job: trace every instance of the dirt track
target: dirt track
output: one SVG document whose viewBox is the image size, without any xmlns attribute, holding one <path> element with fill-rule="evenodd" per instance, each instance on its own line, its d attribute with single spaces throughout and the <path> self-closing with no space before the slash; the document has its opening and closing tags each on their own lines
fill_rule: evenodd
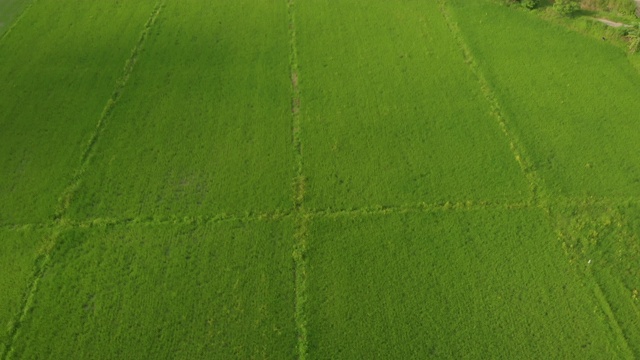
<svg viewBox="0 0 640 360">
<path fill-rule="evenodd" d="M 613 27 L 617 28 L 625 26 L 629 26 L 629 25 L 612 21 L 607 19 L 601 18 L 594 18 L 594 19 L 607 25 Z"/>
</svg>

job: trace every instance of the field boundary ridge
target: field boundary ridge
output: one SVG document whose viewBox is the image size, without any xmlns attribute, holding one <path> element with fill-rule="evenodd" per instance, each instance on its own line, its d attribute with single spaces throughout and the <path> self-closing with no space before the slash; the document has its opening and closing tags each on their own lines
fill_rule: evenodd
<svg viewBox="0 0 640 360">
<path fill-rule="evenodd" d="M 162 216 L 143 216 L 132 218 L 100 217 L 85 219 L 65 219 L 64 224 L 56 221 L 38 223 L 0 224 L 0 231 L 13 231 L 17 232 L 26 231 L 51 230 L 62 227 L 69 229 L 78 228 L 87 228 L 99 226 L 121 226 L 188 225 L 192 224 L 203 225 L 227 222 L 276 221 L 293 218 L 296 214 L 295 209 L 260 212 L 248 211 L 243 214 L 236 214 L 222 213 L 205 216 L 183 216 L 178 214 Z M 352 217 L 414 213 L 425 213 L 455 211 L 477 211 L 494 209 L 515 210 L 530 208 L 536 206 L 527 201 L 507 202 L 500 202 L 469 200 L 445 201 L 431 203 L 423 202 L 408 203 L 396 205 L 371 205 L 360 207 L 337 209 L 333 208 L 315 209 L 304 209 L 305 215 L 312 219 L 323 218 Z M 550 204 L 554 206 L 562 205 L 591 206 L 609 205 L 613 206 L 640 205 L 640 199 L 629 197 L 612 198 L 607 197 L 584 196 L 586 197 L 559 197 L 549 200 Z"/>
<path fill-rule="evenodd" d="M 295 221 L 292 256 L 294 268 L 294 316 L 297 338 L 297 352 L 299 360 L 306 360 L 308 353 L 308 338 L 306 308 L 307 292 L 307 264 L 308 230 L 310 215 L 306 210 L 304 205 L 306 182 L 304 171 L 303 144 L 301 137 L 302 128 L 301 109 L 301 94 L 299 84 L 298 53 L 297 49 L 295 0 L 287 0 L 287 11 L 290 53 L 289 57 L 291 88 L 291 122 L 291 138 L 295 162 L 295 175 L 293 181 L 293 213 Z"/>
<path fill-rule="evenodd" d="M 51 236 L 43 238 L 44 248 L 35 260 L 34 268 L 30 283 L 26 288 L 27 290 L 23 296 L 19 312 L 15 315 L 10 324 L 8 335 L 8 341 L 5 345 L 4 353 L 0 357 L 1 360 L 11 360 L 15 351 L 14 346 L 15 342 L 19 335 L 19 331 L 30 312 L 33 307 L 35 297 L 37 293 L 39 283 L 50 263 L 52 253 L 60 235 L 60 231 L 54 231 Z"/>
</svg>

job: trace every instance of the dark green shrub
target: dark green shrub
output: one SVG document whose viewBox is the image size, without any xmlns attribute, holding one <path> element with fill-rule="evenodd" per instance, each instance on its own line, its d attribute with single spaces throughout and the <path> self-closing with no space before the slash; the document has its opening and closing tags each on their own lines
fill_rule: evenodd
<svg viewBox="0 0 640 360">
<path fill-rule="evenodd" d="M 536 8 L 539 4 L 539 0 L 521 0 L 521 5 L 526 8 L 531 10 Z"/>
<path fill-rule="evenodd" d="M 560 15 L 565 16 L 571 16 L 575 14 L 580 8 L 580 0 L 556 0 L 553 6 L 554 10 L 556 10 Z"/>
</svg>

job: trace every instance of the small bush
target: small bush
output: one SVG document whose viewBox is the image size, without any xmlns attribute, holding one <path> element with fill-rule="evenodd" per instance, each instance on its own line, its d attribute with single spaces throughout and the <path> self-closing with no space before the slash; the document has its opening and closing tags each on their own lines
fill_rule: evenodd
<svg viewBox="0 0 640 360">
<path fill-rule="evenodd" d="M 561 16 L 571 16 L 575 14 L 580 8 L 580 2 L 577 0 L 556 0 L 553 6 L 554 10 L 558 12 Z"/>
<path fill-rule="evenodd" d="M 539 4 L 539 0 L 521 0 L 521 5 L 526 8 L 531 10 L 536 8 Z"/>
</svg>

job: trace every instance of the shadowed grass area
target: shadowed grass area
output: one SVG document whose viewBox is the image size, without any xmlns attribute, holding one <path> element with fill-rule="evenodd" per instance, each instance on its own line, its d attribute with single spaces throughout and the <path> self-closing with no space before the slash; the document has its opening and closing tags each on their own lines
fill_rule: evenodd
<svg viewBox="0 0 640 360">
<path fill-rule="evenodd" d="M 25 9 L 33 0 L 0 0 L 0 39 L 7 30 L 8 30 L 20 15 Z"/>
<path fill-rule="evenodd" d="M 95 153 L 70 208 L 70 216 L 81 219 L 103 216 L 115 217 L 162 216 L 178 213 L 188 216 L 264 212 L 289 209 L 292 203 L 292 181 L 295 171 L 291 134 L 291 88 L 286 3 L 275 5 L 269 2 L 220 2 L 212 4 L 192 0 L 167 4 L 157 22 L 139 59 L 138 65 L 96 144 Z"/>
<path fill-rule="evenodd" d="M 125 6 L 114 2 L 78 2 L 71 0 L 39 0 L 25 15 L 10 34 L 0 42 L 0 126 L 0 166 L 3 174 L 0 178 L 0 224 L 40 222 L 53 218 L 59 198 L 80 165 L 82 155 L 128 58 L 155 4 L 142 2 Z"/>
</svg>

